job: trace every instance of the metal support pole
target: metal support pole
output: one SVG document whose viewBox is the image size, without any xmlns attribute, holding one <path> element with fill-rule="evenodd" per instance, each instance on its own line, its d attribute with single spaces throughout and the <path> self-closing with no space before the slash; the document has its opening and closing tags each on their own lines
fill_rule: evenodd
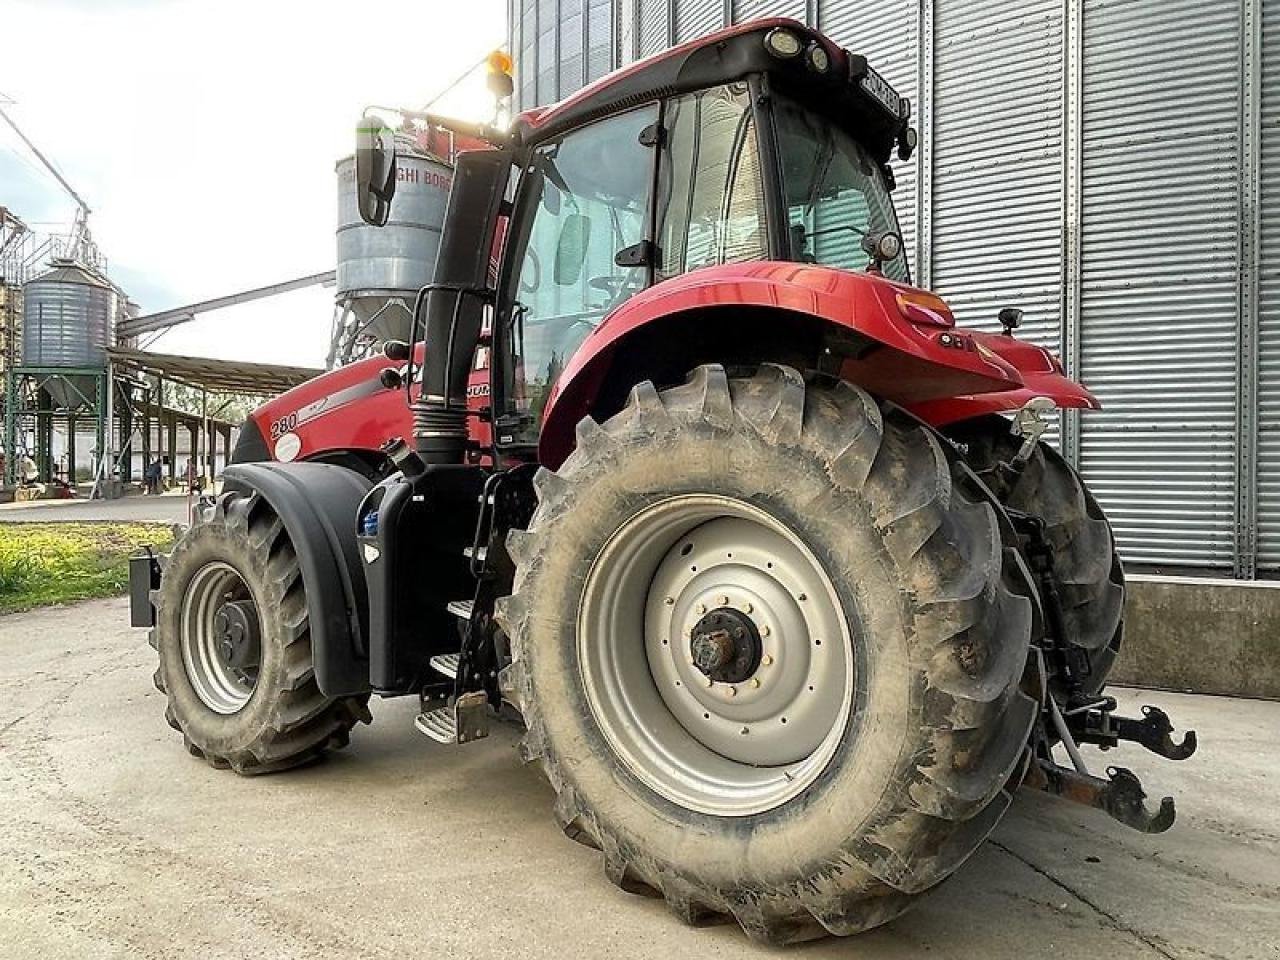
<svg viewBox="0 0 1280 960">
<path fill-rule="evenodd" d="M 110 377 L 99 375 L 94 377 L 96 382 L 96 417 L 94 474 L 97 479 L 92 496 L 102 498 L 104 485 L 108 485 L 111 478 L 111 459 L 109 454 L 110 432 Z"/>
<path fill-rule="evenodd" d="M 113 367 L 108 364 L 101 386 L 100 398 L 103 402 L 99 407 L 98 412 L 102 426 L 103 446 L 99 452 L 106 466 L 100 473 L 106 482 L 106 490 L 112 490 L 115 445 L 115 412 L 114 405 L 115 384 Z"/>
<path fill-rule="evenodd" d="M 17 484 L 17 427 L 19 394 L 18 385 L 18 375 L 11 369 L 5 372 L 4 440 L 4 449 L 5 461 L 3 483 L 10 486 Z"/>
<path fill-rule="evenodd" d="M 120 412 L 120 450 L 121 454 L 120 479 L 126 482 L 132 481 L 132 463 L 134 450 L 132 439 L 134 426 L 133 407 L 131 393 L 132 387 L 127 384 L 120 384 L 120 391 L 123 402 Z M 147 447 L 144 430 L 143 450 Z"/>
<path fill-rule="evenodd" d="M 142 395 L 144 399 L 141 410 L 142 424 L 142 461 L 144 474 L 152 459 L 151 426 L 151 391 L 149 385 L 142 388 Z M 127 462 L 126 470 L 128 479 L 132 479 L 132 455 Z"/>
<path fill-rule="evenodd" d="M 934 122 L 935 21 L 934 8 L 935 0 L 920 0 L 918 9 L 919 43 L 917 70 L 916 125 L 921 140 L 916 154 L 917 174 L 916 209 L 915 282 L 919 287 L 932 288 L 932 245 Z"/>
<path fill-rule="evenodd" d="M 177 474 L 177 418 L 172 412 L 168 414 L 169 420 L 167 431 L 168 437 L 168 451 L 169 457 L 168 468 L 169 478 L 171 485 L 176 484 Z"/>
<path fill-rule="evenodd" d="M 1078 380 L 1081 374 L 1082 271 L 1082 120 L 1083 0 L 1067 0 L 1064 45 L 1064 75 L 1063 152 L 1064 156 L 1062 262 L 1060 310 L 1061 314 L 1060 349 L 1067 375 Z M 1080 411 L 1063 411 L 1061 424 L 1063 454 L 1072 465 L 1078 467 L 1080 462 L 1081 430 Z"/>
<path fill-rule="evenodd" d="M 51 480 L 53 475 L 52 434 L 52 401 L 47 389 L 37 386 L 36 439 L 36 454 L 35 459 L 40 480 L 47 482 Z"/>
<path fill-rule="evenodd" d="M 73 487 L 76 482 L 76 445 L 77 419 L 75 413 L 69 411 L 66 418 L 67 446 L 67 482 Z"/>
<path fill-rule="evenodd" d="M 208 396 L 207 391 L 201 390 L 201 409 L 203 440 L 203 449 L 209 484 L 211 491 L 214 473 L 214 458 L 213 445 L 211 441 L 210 424 L 208 413 Z M 202 468 L 202 474 L 206 470 Z"/>
<path fill-rule="evenodd" d="M 187 424 L 189 435 L 189 441 L 190 447 L 188 459 L 192 465 L 193 471 L 197 476 L 201 473 L 202 468 L 199 450 L 199 437 L 200 433 L 198 421 L 193 420 Z"/>
<path fill-rule="evenodd" d="M 1237 357 L 1234 574 L 1239 580 L 1256 578 L 1257 544 L 1258 364 L 1260 247 L 1261 243 L 1261 200 L 1262 0 L 1242 0 L 1241 84 L 1239 133 L 1241 156 L 1239 189 L 1238 282 L 1238 328 Z"/>
</svg>

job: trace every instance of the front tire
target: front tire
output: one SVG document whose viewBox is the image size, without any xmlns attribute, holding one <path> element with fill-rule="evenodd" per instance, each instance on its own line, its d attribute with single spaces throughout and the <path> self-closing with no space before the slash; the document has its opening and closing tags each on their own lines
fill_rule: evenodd
<svg viewBox="0 0 1280 960">
<path fill-rule="evenodd" d="M 370 722 L 366 696 L 327 698 L 318 689 L 314 673 L 306 598 L 296 553 L 280 518 L 259 495 L 228 492 L 204 510 L 166 559 L 160 587 L 153 595 L 157 619 L 148 639 L 160 656 L 154 684 L 167 697 L 166 720 L 183 735 L 187 751 L 217 767 L 229 767 L 243 775 L 276 772 L 316 760 L 327 750 L 345 746 L 355 721 Z"/>
<path fill-rule="evenodd" d="M 1012 550 L 1012 533 L 981 485 L 929 428 L 844 382 L 808 387 L 794 370 L 767 364 L 752 377 L 730 379 L 718 365 L 698 368 L 685 385 L 660 392 L 641 383 L 622 412 L 600 427 L 588 418 L 579 425 L 577 449 L 558 471 L 538 474 L 539 505 L 528 531 L 513 531 L 508 546 L 518 565 L 513 595 L 500 602 L 497 616 L 514 645 L 508 682 L 527 722 L 525 757 L 539 760 L 557 795 L 555 813 L 569 835 L 602 849 L 607 877 L 624 889 L 657 891 L 685 921 L 730 915 L 755 939 L 778 943 L 859 932 L 890 920 L 959 867 L 999 821 L 1019 777 L 1038 703 L 1020 691 L 1034 622 L 1030 591 Z M 791 694 L 762 705 L 763 690 L 776 676 Z"/>
</svg>

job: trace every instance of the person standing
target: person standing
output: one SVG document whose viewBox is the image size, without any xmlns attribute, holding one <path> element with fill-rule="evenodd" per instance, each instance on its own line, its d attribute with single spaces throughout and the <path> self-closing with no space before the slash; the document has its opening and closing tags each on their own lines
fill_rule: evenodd
<svg viewBox="0 0 1280 960">
<path fill-rule="evenodd" d="M 162 470 L 160 458 L 157 456 L 147 465 L 145 475 L 146 493 L 152 495 L 159 495 L 160 491 L 160 482 Z"/>
</svg>

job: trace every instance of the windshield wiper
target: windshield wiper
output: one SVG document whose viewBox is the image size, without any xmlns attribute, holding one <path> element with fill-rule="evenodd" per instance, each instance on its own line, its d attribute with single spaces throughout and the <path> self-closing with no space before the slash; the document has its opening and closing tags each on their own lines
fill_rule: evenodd
<svg viewBox="0 0 1280 960">
<path fill-rule="evenodd" d="M 851 224 L 842 224 L 831 227 L 813 231 L 806 231 L 806 238 L 819 236 L 846 230 L 854 233 L 862 237 L 868 236 L 868 231 L 855 226 Z"/>
<path fill-rule="evenodd" d="M 834 139 L 829 130 L 824 132 L 822 146 L 817 158 L 821 163 L 815 165 L 815 174 L 812 180 L 812 185 L 806 208 L 806 215 L 811 214 L 816 204 L 835 153 Z"/>
</svg>

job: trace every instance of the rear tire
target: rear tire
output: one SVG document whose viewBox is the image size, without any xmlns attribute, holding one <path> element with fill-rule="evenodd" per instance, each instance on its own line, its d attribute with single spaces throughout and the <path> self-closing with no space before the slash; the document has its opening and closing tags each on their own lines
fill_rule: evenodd
<svg viewBox="0 0 1280 960">
<path fill-rule="evenodd" d="M 1125 591 L 1123 568 L 1115 546 L 1113 532 L 1101 508 L 1076 471 L 1052 446 L 1039 444 L 1006 502 L 1008 508 L 1042 518 L 1053 550 L 1067 640 L 1089 653 L 1090 672 L 1082 692 L 1091 695 L 1101 692 L 1122 646 Z M 1011 432 L 1008 419 L 989 415 L 949 427 L 947 433 L 965 448 L 964 458 L 983 479 L 991 478 L 1001 461 L 1009 462 L 1022 444 Z"/>
<path fill-rule="evenodd" d="M 855 933 L 887 922 L 958 868 L 998 822 L 1021 775 L 1039 704 L 1020 690 L 1033 627 L 1032 601 L 1007 522 L 969 470 L 928 427 L 844 382 L 810 387 L 790 368 L 766 365 L 751 378 L 729 379 L 719 366 L 701 366 L 685 385 L 659 392 L 648 382 L 635 388 L 625 409 L 601 427 L 588 418 L 579 424 L 577 448 L 558 471 L 537 474 L 539 504 L 528 531 L 512 531 L 508 546 L 517 566 L 513 595 L 498 602 L 497 619 L 512 640 L 514 660 L 505 679 L 526 719 L 525 758 L 538 760 L 557 794 L 554 812 L 568 835 L 601 849 L 608 878 L 623 889 L 657 893 L 687 923 L 732 916 L 751 938 L 778 944 Z M 829 604 L 841 619 L 823 638 L 804 617 L 773 631 L 775 661 L 753 673 L 783 669 L 785 658 L 815 658 L 823 640 L 849 663 L 848 709 L 830 712 L 834 748 L 763 767 L 780 782 L 793 777 L 796 789 L 759 787 L 760 766 L 732 760 L 739 751 L 680 719 L 675 678 L 688 677 L 682 613 L 696 598 L 676 581 L 665 581 L 665 565 L 712 554 L 701 540 L 715 544 L 726 597 L 754 582 L 758 601 L 729 603 L 754 615 Z M 733 543 L 716 540 L 753 518 L 764 531 L 731 559 Z M 622 637 L 660 651 L 646 672 Z M 600 682 L 599 662 L 631 656 L 633 665 Z M 725 806 L 715 813 L 707 768 L 724 784 Z M 707 674 L 722 696 L 724 713 L 747 706 Z M 783 719 L 753 716 L 743 741 Z M 668 610 L 673 632 L 641 637 Z M 830 587 L 797 595 L 791 576 Z M 718 497 L 730 523 L 707 517 Z M 663 650 L 673 650 L 671 673 L 664 672 Z M 802 681 L 792 705 L 807 696 Z"/>
<path fill-rule="evenodd" d="M 311 762 L 328 750 L 345 746 L 355 721 L 370 722 L 366 696 L 326 698 L 315 682 L 306 599 L 298 559 L 281 520 L 262 497 L 232 492 L 219 497 L 177 543 L 165 562 L 160 588 L 153 593 L 157 622 L 150 632 L 150 644 L 160 654 L 154 685 L 167 696 L 166 720 L 183 735 L 187 751 L 217 767 L 229 767 L 243 775 L 269 773 Z M 218 658 L 215 620 L 220 604 L 233 599 L 256 620 L 258 656 L 233 666 Z"/>
</svg>

